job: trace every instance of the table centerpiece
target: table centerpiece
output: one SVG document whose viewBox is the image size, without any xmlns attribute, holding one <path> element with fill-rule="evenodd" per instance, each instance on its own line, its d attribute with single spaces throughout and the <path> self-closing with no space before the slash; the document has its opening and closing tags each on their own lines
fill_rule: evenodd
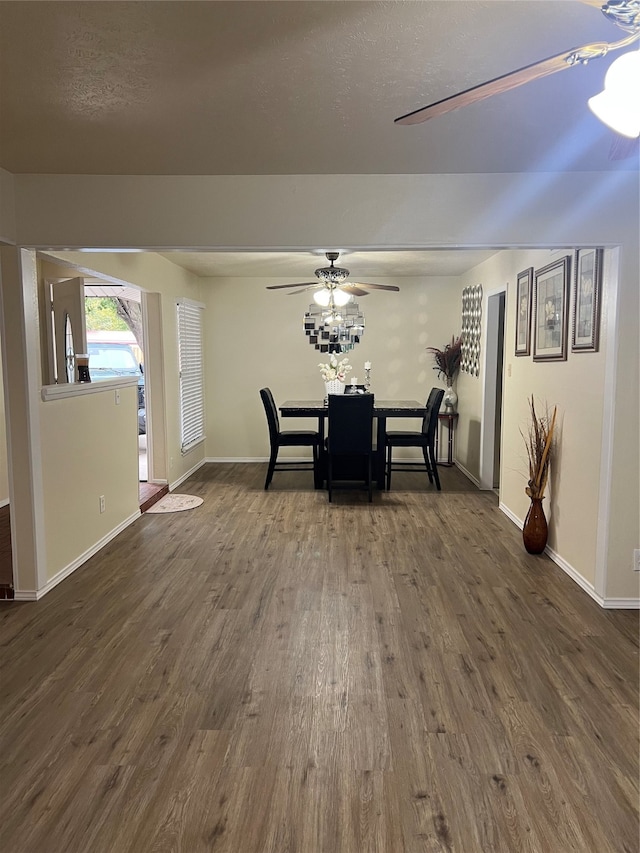
<svg viewBox="0 0 640 853">
<path fill-rule="evenodd" d="M 343 394 L 345 390 L 345 383 L 347 374 L 353 369 L 346 356 L 339 361 L 334 353 L 332 353 L 328 363 L 320 363 L 319 366 L 322 378 L 325 383 L 325 391 L 327 396 L 330 394 Z"/>
</svg>

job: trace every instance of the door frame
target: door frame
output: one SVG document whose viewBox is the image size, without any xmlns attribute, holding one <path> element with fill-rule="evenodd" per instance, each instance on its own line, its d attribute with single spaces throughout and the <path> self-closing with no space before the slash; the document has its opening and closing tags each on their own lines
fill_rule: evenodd
<svg viewBox="0 0 640 853">
<path fill-rule="evenodd" d="M 506 349 L 504 345 L 508 294 L 508 287 L 506 283 L 504 285 L 486 292 L 486 311 L 483 382 L 482 391 L 482 407 L 480 441 L 479 487 L 484 490 L 494 490 L 494 476 L 496 429 L 496 405 L 498 390 L 498 360 L 500 333 L 503 341 L 501 390 L 504 391 Z M 504 309 L 501 330 L 500 327 L 500 298 L 504 293 Z M 503 436 L 499 435 L 500 447 Z"/>
<path fill-rule="evenodd" d="M 40 251 L 36 254 L 50 263 L 75 271 L 85 279 L 102 281 L 106 286 L 114 285 L 139 291 L 142 311 L 143 331 L 144 339 L 143 344 L 145 379 L 145 397 L 147 440 L 147 482 L 165 485 L 168 481 L 167 430 L 164 387 L 164 352 L 162 336 L 162 298 L 160 293 L 146 290 L 133 282 L 117 278 L 83 265 L 61 260 L 54 255 L 50 256 L 44 251 Z"/>
</svg>

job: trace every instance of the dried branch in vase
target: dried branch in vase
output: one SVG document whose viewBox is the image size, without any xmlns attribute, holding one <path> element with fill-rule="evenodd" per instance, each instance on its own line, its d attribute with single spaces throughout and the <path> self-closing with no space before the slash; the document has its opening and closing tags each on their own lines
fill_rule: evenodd
<svg viewBox="0 0 640 853">
<path fill-rule="evenodd" d="M 438 377 L 444 379 L 448 387 L 451 386 L 460 369 L 462 350 L 462 335 L 457 338 L 453 335 L 450 343 L 445 345 L 444 349 L 440 349 L 436 347 L 427 347 L 427 351 L 432 354 L 435 362 L 434 369 L 438 371 Z"/>
<path fill-rule="evenodd" d="M 529 463 L 529 479 L 525 492 L 531 498 L 543 498 L 549 475 L 549 470 L 554 448 L 554 431 L 556 419 L 556 407 L 554 406 L 551 417 L 547 411 L 544 416 L 538 416 L 532 395 L 529 405 L 531 421 L 526 435 L 521 431 L 527 451 Z"/>
</svg>

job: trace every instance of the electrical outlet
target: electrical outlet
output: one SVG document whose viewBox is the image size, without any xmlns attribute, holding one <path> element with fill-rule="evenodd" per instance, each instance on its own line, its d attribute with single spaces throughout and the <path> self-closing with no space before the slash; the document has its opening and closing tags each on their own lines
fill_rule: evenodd
<svg viewBox="0 0 640 853">
<path fill-rule="evenodd" d="M 120 404 L 120 391 L 119 389 L 115 389 L 115 404 L 118 405 Z"/>
<path fill-rule="evenodd" d="M 101 495 L 100 497 L 99 495 L 99 503 L 100 513 L 104 513 L 106 508 L 105 496 Z"/>
<path fill-rule="evenodd" d="M 635 549 L 633 557 L 633 568 L 635 572 L 640 572 L 640 549 Z"/>
</svg>

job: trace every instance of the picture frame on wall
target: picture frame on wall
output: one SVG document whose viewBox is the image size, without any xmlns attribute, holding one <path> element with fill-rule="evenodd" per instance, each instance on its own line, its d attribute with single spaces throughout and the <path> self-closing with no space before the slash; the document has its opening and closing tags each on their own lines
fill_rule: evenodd
<svg viewBox="0 0 640 853">
<path fill-rule="evenodd" d="M 534 316 L 533 361 L 567 360 L 567 350 L 569 282 L 571 267 L 571 257 L 567 255 L 534 272 Z"/>
<path fill-rule="evenodd" d="M 515 342 L 515 356 L 529 356 L 531 349 L 531 313 L 533 289 L 533 279 L 534 271 L 531 267 L 517 274 L 516 297 L 516 319 Z"/>
<path fill-rule="evenodd" d="M 599 347 L 600 308 L 601 302 L 603 249 L 599 248 L 577 249 L 573 290 L 572 311 L 572 337 L 571 348 L 572 352 L 597 352 Z"/>
</svg>

